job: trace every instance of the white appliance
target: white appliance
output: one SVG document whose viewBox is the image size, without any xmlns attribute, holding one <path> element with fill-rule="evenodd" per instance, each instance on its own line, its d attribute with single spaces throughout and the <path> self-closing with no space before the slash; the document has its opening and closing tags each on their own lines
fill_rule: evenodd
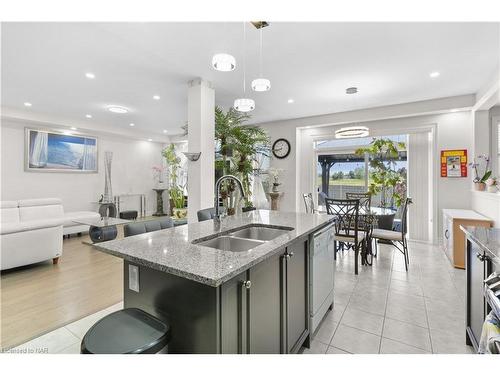
<svg viewBox="0 0 500 375">
<path fill-rule="evenodd" d="M 334 274 L 335 270 L 334 255 L 334 234 L 333 223 L 312 235 L 311 245 L 309 254 L 310 254 L 310 325 L 311 332 L 314 333 L 319 324 L 327 312 L 329 308 L 333 306 L 334 296 Z"/>
</svg>

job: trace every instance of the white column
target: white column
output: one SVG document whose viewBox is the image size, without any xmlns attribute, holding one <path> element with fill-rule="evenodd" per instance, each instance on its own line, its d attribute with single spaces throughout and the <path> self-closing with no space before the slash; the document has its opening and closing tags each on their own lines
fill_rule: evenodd
<svg viewBox="0 0 500 375">
<path fill-rule="evenodd" d="M 215 137 L 215 92 L 210 82 L 200 79 L 196 79 L 188 82 L 188 148 L 189 152 L 201 152 L 201 156 L 199 160 L 195 161 L 188 161 L 188 223 L 197 222 L 197 211 L 206 208 L 213 206 L 214 198 L 214 187 Z"/>
</svg>

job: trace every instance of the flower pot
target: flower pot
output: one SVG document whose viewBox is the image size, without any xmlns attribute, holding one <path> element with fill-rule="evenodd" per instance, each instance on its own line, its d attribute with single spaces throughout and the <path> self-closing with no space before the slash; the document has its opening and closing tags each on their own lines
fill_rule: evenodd
<svg viewBox="0 0 500 375">
<path fill-rule="evenodd" d="M 173 217 L 176 219 L 183 219 L 187 217 L 187 209 L 185 208 L 174 208 L 172 209 L 173 213 Z"/>
<path fill-rule="evenodd" d="M 256 210 L 256 208 L 254 207 L 243 207 L 242 210 L 242 212 L 247 212 Z"/>
<path fill-rule="evenodd" d="M 478 191 L 485 191 L 486 189 L 486 184 L 482 182 L 475 182 L 475 189 Z"/>
<path fill-rule="evenodd" d="M 488 185 L 487 187 L 487 191 L 491 193 L 495 193 L 499 191 L 498 190 L 497 185 Z"/>
</svg>

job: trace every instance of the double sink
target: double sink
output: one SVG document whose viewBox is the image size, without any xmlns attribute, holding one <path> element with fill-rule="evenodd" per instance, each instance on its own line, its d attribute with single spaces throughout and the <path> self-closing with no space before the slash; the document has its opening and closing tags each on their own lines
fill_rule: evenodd
<svg viewBox="0 0 500 375">
<path fill-rule="evenodd" d="M 193 244 L 209 247 L 225 251 L 242 252 L 250 250 L 268 241 L 270 241 L 294 229 L 293 228 L 287 227 L 274 227 L 258 225 L 253 225 L 242 228 L 236 228 L 226 233 L 214 238 L 206 239 L 200 239 L 193 241 Z"/>
</svg>

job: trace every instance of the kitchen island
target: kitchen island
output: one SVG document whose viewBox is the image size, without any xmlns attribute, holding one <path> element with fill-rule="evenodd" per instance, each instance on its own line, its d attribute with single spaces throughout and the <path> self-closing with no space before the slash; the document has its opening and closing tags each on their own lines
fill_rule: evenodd
<svg viewBox="0 0 500 375">
<path fill-rule="evenodd" d="M 211 220 L 96 244 L 97 249 L 124 259 L 124 308 L 137 307 L 167 322 L 172 326 L 172 335 L 169 347 L 170 353 L 296 353 L 303 344 L 307 346 L 310 340 L 309 319 L 309 241 L 310 235 L 322 229 L 334 219 L 330 216 L 260 210 L 224 218 L 219 228 Z"/>
</svg>

